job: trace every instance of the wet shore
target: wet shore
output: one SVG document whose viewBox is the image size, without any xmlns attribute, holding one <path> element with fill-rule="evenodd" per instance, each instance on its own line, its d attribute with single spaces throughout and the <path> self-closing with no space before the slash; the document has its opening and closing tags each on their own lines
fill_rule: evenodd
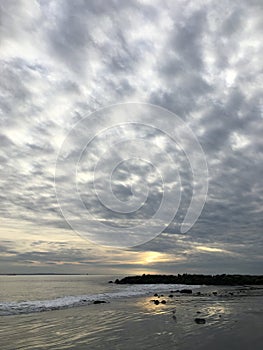
<svg viewBox="0 0 263 350">
<path fill-rule="evenodd" d="M 18 349 L 22 350 L 37 349 L 69 349 L 82 350 L 90 349 L 94 350 L 101 349 L 109 350 L 156 349 L 162 350 L 173 349 L 181 350 L 192 349 L 214 349 L 218 350 L 233 349 L 243 350 L 252 348 L 258 350 L 262 348 L 263 337 L 262 333 L 263 313 L 263 287 L 259 286 L 227 287 L 220 287 L 210 286 L 192 290 L 192 294 L 188 292 L 182 293 L 170 290 L 165 292 L 155 292 L 148 296 L 115 300 L 109 303 L 86 306 L 63 310 L 49 311 L 41 313 L 4 317 L 0 321 L 1 350 Z"/>
</svg>

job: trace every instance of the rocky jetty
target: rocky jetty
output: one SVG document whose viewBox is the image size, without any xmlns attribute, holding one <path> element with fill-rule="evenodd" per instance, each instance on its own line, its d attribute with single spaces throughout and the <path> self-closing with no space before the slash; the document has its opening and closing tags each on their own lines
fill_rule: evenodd
<svg viewBox="0 0 263 350">
<path fill-rule="evenodd" d="M 131 276 L 125 277 L 119 281 L 119 279 L 115 280 L 115 284 L 174 284 L 197 285 L 223 285 L 227 286 L 248 285 L 263 285 L 263 275 L 238 275 L 240 274 L 230 275 L 225 274 L 217 275 L 188 274 L 168 275 L 158 275 L 144 274 L 141 276 Z"/>
</svg>

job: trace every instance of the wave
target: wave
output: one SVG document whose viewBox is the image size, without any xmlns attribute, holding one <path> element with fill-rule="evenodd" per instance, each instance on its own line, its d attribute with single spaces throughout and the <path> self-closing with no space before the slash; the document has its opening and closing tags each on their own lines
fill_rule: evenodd
<svg viewBox="0 0 263 350">
<path fill-rule="evenodd" d="M 110 300 L 121 298 L 136 297 L 138 296 L 149 295 L 156 291 L 160 292 L 164 292 L 172 290 L 180 290 L 186 288 L 190 289 L 201 287 L 196 285 L 192 285 L 166 284 L 148 284 L 146 285 L 136 285 L 126 286 L 122 288 L 118 291 L 112 292 L 89 295 L 67 296 L 54 299 L 50 300 L 41 300 L 17 302 L 8 302 L 0 303 L 0 316 L 4 316 L 26 314 L 46 311 L 57 310 L 75 307 L 92 304 L 96 301 L 102 300 L 106 302 L 110 302 Z"/>
</svg>

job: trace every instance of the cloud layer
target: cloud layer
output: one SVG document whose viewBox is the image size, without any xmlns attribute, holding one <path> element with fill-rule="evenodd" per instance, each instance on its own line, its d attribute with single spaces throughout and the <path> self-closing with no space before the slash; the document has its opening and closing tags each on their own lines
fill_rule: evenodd
<svg viewBox="0 0 263 350">
<path fill-rule="evenodd" d="M 10 1 L 1 3 L 0 46 L 0 162 L 1 172 L 0 185 L 1 241 L 1 267 L 3 272 L 19 268 L 22 272 L 32 268 L 47 269 L 47 264 L 69 271 L 75 271 L 80 265 L 93 271 L 142 270 L 157 271 L 219 271 L 262 273 L 263 191 L 262 177 L 263 169 L 263 134 L 262 57 L 263 8 L 262 1 L 132 1 Z M 82 240 L 71 231 L 61 214 L 54 187 L 54 176 L 58 152 L 67 134 L 77 122 L 98 109 L 114 104 L 134 101 L 153 104 L 163 107 L 178 115 L 195 133 L 206 155 L 209 173 L 209 191 L 203 212 L 195 226 L 185 235 L 180 234 L 180 227 L 190 202 L 193 191 L 193 180 L 188 161 L 183 152 L 165 139 L 161 132 L 132 128 L 119 132 L 116 137 L 127 133 L 131 139 L 134 135 L 168 152 L 177 162 L 181 180 L 181 203 L 175 218 L 159 237 L 138 247 L 125 251 L 99 247 Z M 136 188 L 140 194 L 146 180 L 150 190 L 150 196 L 144 208 L 134 214 L 117 214 L 107 210 L 99 203 L 95 194 L 84 190 L 90 180 L 88 164 L 83 161 L 79 174 L 83 202 L 92 212 L 96 220 L 123 227 L 145 221 L 156 210 L 162 198 L 161 182 L 155 169 L 145 162 L 124 162 L 113 175 L 113 193 L 122 201 L 128 201 Z M 93 161 L 107 150 L 109 135 L 95 139 L 84 156 Z M 165 171 L 166 164 L 153 150 L 154 165 Z M 110 152 L 109 163 L 116 161 L 121 151 Z M 67 193 L 67 172 L 59 180 Z M 169 184 L 177 184 L 177 179 L 170 176 Z M 103 174 L 98 174 L 100 185 L 104 182 Z M 74 146 L 71 154 L 75 162 L 79 154 L 74 155 Z M 160 115 L 160 121 L 165 129 L 165 119 Z M 79 209 L 70 203 L 73 212 Z"/>
</svg>

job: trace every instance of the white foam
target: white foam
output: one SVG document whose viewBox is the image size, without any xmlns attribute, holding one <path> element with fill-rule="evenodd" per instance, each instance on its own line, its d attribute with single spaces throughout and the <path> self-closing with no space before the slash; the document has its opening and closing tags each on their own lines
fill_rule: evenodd
<svg viewBox="0 0 263 350">
<path fill-rule="evenodd" d="M 19 302 L 8 302 L 0 303 L 0 316 L 10 315 L 25 314 L 46 311 L 56 310 L 75 307 L 92 304 L 95 301 L 102 300 L 108 302 L 113 299 L 132 297 L 147 295 L 151 294 L 154 292 L 163 292 L 173 290 L 180 290 L 185 288 L 190 289 L 201 287 L 196 285 L 192 286 L 188 285 L 172 284 L 149 284 L 145 285 L 143 284 L 141 285 L 126 285 L 118 286 L 119 290 L 114 292 L 97 294 L 91 295 L 86 295 L 70 296 L 62 297 L 50 300 L 42 300 Z"/>
</svg>

